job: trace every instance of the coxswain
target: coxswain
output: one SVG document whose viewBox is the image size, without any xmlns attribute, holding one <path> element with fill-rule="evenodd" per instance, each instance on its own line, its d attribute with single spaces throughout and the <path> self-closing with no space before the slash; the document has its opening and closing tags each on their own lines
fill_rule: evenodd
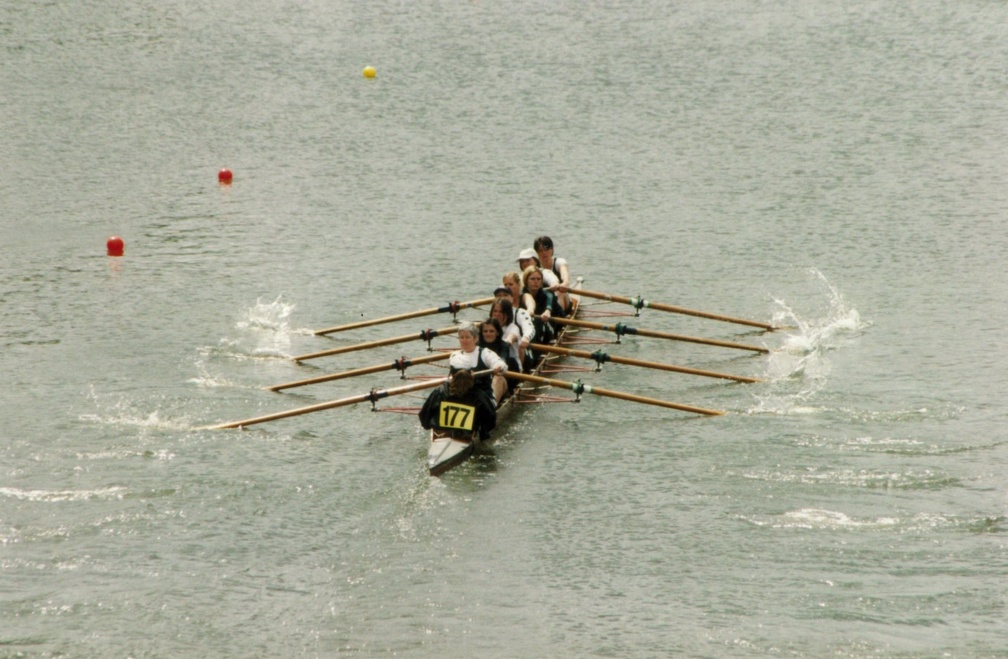
<svg viewBox="0 0 1008 659">
<path fill-rule="evenodd" d="M 488 439 L 496 424 L 496 410 L 489 402 L 487 396 L 474 386 L 474 378 L 470 370 L 452 370 L 450 377 L 430 393 L 421 408 L 419 415 L 422 427 L 426 429 L 441 427 L 442 403 L 455 403 L 474 408 L 472 429 L 483 439 Z"/>
</svg>

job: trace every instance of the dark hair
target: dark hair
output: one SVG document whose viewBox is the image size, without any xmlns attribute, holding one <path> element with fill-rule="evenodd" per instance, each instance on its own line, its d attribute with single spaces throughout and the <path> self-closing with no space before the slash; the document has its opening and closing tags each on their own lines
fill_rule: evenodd
<svg viewBox="0 0 1008 659">
<path fill-rule="evenodd" d="M 503 333 L 503 329 L 500 323 L 497 319 L 491 318 L 486 319 L 488 320 L 483 321 L 480 327 L 480 341 L 483 342 L 482 334 L 482 330 L 486 325 L 490 325 L 494 327 L 497 334 L 498 339 L 502 338 Z"/>
<path fill-rule="evenodd" d="M 459 397 L 465 395 L 473 387 L 474 379 L 471 370 L 460 370 L 453 375 L 449 382 L 449 391 L 450 395 Z"/>
<path fill-rule="evenodd" d="M 552 239 L 547 236 L 541 236 L 535 239 L 533 247 L 537 252 L 541 249 L 554 249 L 554 245 Z"/>
<path fill-rule="evenodd" d="M 505 319 L 505 325 L 511 325 L 514 321 L 514 309 L 513 304 L 509 298 L 497 298 L 491 306 L 491 315 L 495 307 L 500 310 Z"/>
</svg>

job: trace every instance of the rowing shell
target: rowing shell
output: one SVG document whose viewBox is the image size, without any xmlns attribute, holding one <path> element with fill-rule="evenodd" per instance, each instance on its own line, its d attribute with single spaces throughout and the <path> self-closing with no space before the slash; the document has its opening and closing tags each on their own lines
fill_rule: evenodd
<svg viewBox="0 0 1008 659">
<path fill-rule="evenodd" d="M 437 476 L 442 474 L 464 462 L 482 447 L 491 445 L 493 437 L 486 440 L 480 440 L 477 432 L 432 428 L 428 453 L 428 468 L 431 476 Z M 497 421 L 498 425 L 512 415 L 518 404 L 518 400 L 522 391 L 536 387 L 534 383 L 522 382 L 510 393 L 506 393 L 497 408 Z M 543 369 L 554 356 L 545 355 L 533 371 L 533 375 L 540 375 Z M 569 327 L 564 325 L 559 332 L 554 345 L 560 346 Z M 572 296 L 573 310 L 570 317 L 577 317 L 579 300 Z"/>
</svg>

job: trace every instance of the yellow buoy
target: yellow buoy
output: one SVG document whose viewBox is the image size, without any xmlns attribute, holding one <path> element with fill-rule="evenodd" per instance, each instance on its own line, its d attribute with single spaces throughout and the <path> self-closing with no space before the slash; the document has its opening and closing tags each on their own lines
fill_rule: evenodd
<svg viewBox="0 0 1008 659">
<path fill-rule="evenodd" d="M 375 77 L 376 73 L 375 69 L 371 66 L 366 66 L 363 70 L 363 76 L 370 79 Z"/>
</svg>

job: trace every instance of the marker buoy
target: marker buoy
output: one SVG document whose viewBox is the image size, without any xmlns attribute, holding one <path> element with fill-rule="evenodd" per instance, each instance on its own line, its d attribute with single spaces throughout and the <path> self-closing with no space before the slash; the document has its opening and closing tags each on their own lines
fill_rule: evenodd
<svg viewBox="0 0 1008 659">
<path fill-rule="evenodd" d="M 375 69 L 371 66 L 366 66 L 363 70 L 363 76 L 370 79 L 375 77 L 376 73 Z"/>
<path fill-rule="evenodd" d="M 218 180 L 220 184 L 228 185 L 232 183 L 233 174 L 231 170 L 227 168 L 221 168 L 218 173 Z"/>
<path fill-rule="evenodd" d="M 107 239 L 107 255 L 109 256 L 118 257 L 123 256 L 124 250 L 124 242 L 122 238 L 118 236 L 113 236 Z"/>
</svg>

